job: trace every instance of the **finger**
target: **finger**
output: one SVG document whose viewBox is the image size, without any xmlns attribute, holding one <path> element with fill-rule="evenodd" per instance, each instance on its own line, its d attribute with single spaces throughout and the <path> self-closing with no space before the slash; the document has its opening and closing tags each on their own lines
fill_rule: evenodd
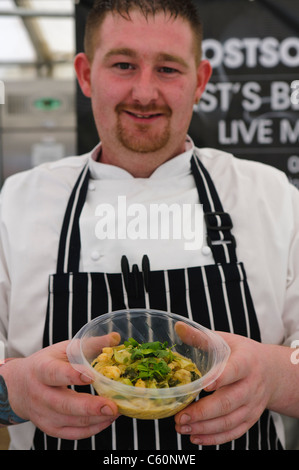
<svg viewBox="0 0 299 470">
<path fill-rule="evenodd" d="M 175 330 L 176 332 L 183 342 L 191 346 L 204 350 L 208 350 L 208 339 L 205 333 L 200 330 L 190 326 L 183 322 L 180 321 L 175 324 Z"/>
<path fill-rule="evenodd" d="M 224 444 L 235 440 L 239 438 L 245 434 L 248 430 L 248 426 L 246 422 L 244 422 L 232 430 L 220 433 L 212 434 L 205 434 L 191 435 L 190 440 L 194 445 L 210 446 L 214 446 Z"/>
<path fill-rule="evenodd" d="M 85 360 L 90 364 L 96 356 L 97 357 L 101 352 L 104 347 L 112 347 L 118 345 L 120 341 L 120 334 L 116 332 L 112 332 L 103 336 L 93 336 L 81 339 L 73 339 L 67 347 L 67 354 L 68 358 L 74 369 L 80 372 L 82 375 L 81 379 L 84 381 L 89 382 L 94 380 L 94 375 L 92 369 L 83 363 Z"/>
<path fill-rule="evenodd" d="M 82 428 L 100 424 L 102 424 L 106 426 L 112 423 L 118 416 L 107 416 L 101 415 L 95 416 L 91 416 L 83 415 L 85 416 L 77 415 L 65 415 L 51 411 L 51 415 L 46 415 L 42 416 L 42 420 L 43 424 L 47 429 L 52 428 L 58 428 L 56 429 L 67 427 Z"/>
<path fill-rule="evenodd" d="M 74 440 L 78 440 L 88 438 L 95 435 L 99 433 L 111 425 L 113 423 L 110 421 L 95 424 L 85 427 L 80 427 L 66 426 L 59 428 L 54 428 L 49 432 L 48 430 L 47 434 L 51 435 L 51 436 L 63 439 Z"/>
<path fill-rule="evenodd" d="M 251 358 L 247 351 L 246 347 L 238 347 L 237 354 L 234 351 L 234 345 L 239 343 L 239 336 L 235 335 L 232 335 L 228 333 L 218 332 L 219 335 L 225 340 L 230 343 L 231 351 L 232 351 L 228 361 L 225 366 L 224 370 L 220 376 L 215 381 L 205 388 L 206 391 L 211 391 L 216 390 L 220 388 L 243 379 L 248 376 L 248 373 L 252 371 L 252 364 L 249 363 Z M 246 342 L 246 338 L 242 338 L 243 344 Z"/>
<path fill-rule="evenodd" d="M 45 387 L 43 400 L 49 410 L 65 416 L 84 416 L 88 417 L 95 416 L 106 418 L 115 418 L 118 414 L 118 407 L 113 401 L 101 396 L 97 396 L 86 393 L 79 393 L 73 390 L 66 388 L 53 388 Z"/>
<path fill-rule="evenodd" d="M 108 417 L 101 415 L 99 416 L 64 416 L 64 418 L 61 422 L 63 426 L 61 427 L 87 427 L 95 425 L 102 424 L 106 426 L 110 425 L 118 416 L 119 415 L 115 416 Z M 57 420 L 57 424 L 61 423 Z M 62 415 L 57 415 L 60 416 Z"/>
<path fill-rule="evenodd" d="M 247 409 L 244 405 L 235 410 L 230 413 L 220 417 L 215 418 L 202 421 L 196 421 L 196 422 L 183 425 L 176 425 L 176 431 L 182 434 L 197 435 L 215 434 L 227 432 L 232 430 L 238 427 L 241 423 L 246 422 L 248 417 L 247 413 Z"/>
<path fill-rule="evenodd" d="M 33 419 L 33 423 L 37 425 L 41 430 L 54 437 L 70 439 L 80 439 L 91 436 L 101 431 L 111 425 L 116 420 L 119 415 L 106 417 L 102 415 L 100 416 L 68 416 L 53 412 L 49 415 L 39 415 L 37 419 Z"/>
<path fill-rule="evenodd" d="M 108 334 L 103 336 L 93 336 L 88 338 L 84 340 L 80 347 L 81 347 L 85 357 L 88 359 L 89 357 L 91 360 L 100 353 L 104 347 L 112 347 L 118 345 L 120 341 L 120 334 L 116 332 L 112 332 Z"/>
<path fill-rule="evenodd" d="M 62 360 L 62 355 L 60 360 L 52 357 L 48 357 L 43 360 L 42 364 L 38 363 L 35 367 L 35 371 L 36 377 L 38 381 L 45 385 L 53 386 L 57 387 L 71 385 L 83 385 L 89 383 L 91 383 L 93 379 L 91 375 L 84 374 L 84 371 L 88 369 L 83 366 L 81 371 L 75 370 L 71 365 L 66 359 Z"/>
<path fill-rule="evenodd" d="M 182 425 L 205 421 L 228 415 L 247 403 L 246 391 L 242 388 L 242 384 L 234 384 L 234 385 L 223 387 L 218 390 L 211 395 L 200 398 L 180 412 L 175 416 L 175 420 L 178 425 Z"/>
<path fill-rule="evenodd" d="M 92 372 L 92 369 L 84 365 L 76 365 L 76 369 L 70 365 L 67 355 L 66 350 L 70 343 L 70 341 L 64 341 L 39 351 L 40 360 L 38 361 L 35 369 L 37 377 L 42 383 L 55 386 L 76 385 L 83 385 L 87 383 L 91 383 L 94 379 Z M 100 353 L 103 347 L 118 345 L 120 338 L 120 334 L 114 332 L 104 336 L 88 338 L 88 353 L 94 352 L 90 360 Z"/>
</svg>

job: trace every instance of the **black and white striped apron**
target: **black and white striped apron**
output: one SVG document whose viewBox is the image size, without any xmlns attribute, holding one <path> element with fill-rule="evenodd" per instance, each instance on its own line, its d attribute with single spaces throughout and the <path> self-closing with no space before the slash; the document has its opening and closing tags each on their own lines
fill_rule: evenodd
<svg viewBox="0 0 299 470">
<path fill-rule="evenodd" d="M 48 307 L 43 342 L 45 346 L 71 338 L 87 322 L 104 313 L 125 308 L 150 308 L 172 312 L 188 317 L 210 329 L 235 333 L 260 341 L 260 331 L 249 289 L 243 264 L 237 260 L 235 239 L 231 232 L 232 222 L 229 214 L 225 213 L 211 178 L 197 156 L 193 155 L 191 162 L 191 167 L 205 215 L 207 230 L 207 241 L 213 253 L 215 264 L 211 265 L 179 269 L 152 271 L 145 255 L 140 271 L 136 265 L 129 269 L 128 263 L 121 262 L 120 273 L 79 272 L 80 246 L 79 217 L 85 202 L 89 178 L 88 163 L 82 171 L 70 196 L 61 233 L 56 274 L 50 276 Z M 33 449 L 64 450 L 99 449 L 108 450 L 154 450 L 273 449 L 282 448 L 270 413 L 266 410 L 256 424 L 241 438 L 223 445 L 212 447 L 199 447 L 190 443 L 189 437 L 176 434 L 173 417 L 157 420 L 142 421 L 121 416 L 108 428 L 91 438 L 74 441 L 53 438 L 36 429 Z M 91 386 L 76 387 L 77 391 L 94 393 Z"/>
</svg>

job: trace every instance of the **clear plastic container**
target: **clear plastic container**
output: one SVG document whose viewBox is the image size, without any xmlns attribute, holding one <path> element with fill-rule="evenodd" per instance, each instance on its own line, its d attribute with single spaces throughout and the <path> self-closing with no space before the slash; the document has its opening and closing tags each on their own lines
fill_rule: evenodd
<svg viewBox="0 0 299 470">
<path fill-rule="evenodd" d="M 145 419 L 158 419 L 173 415 L 184 408 L 195 399 L 201 390 L 209 385 L 222 373 L 230 353 L 230 348 L 222 338 L 214 332 L 184 317 L 166 312 L 148 309 L 128 309 L 105 314 L 98 317 L 88 323 L 74 336 L 67 349 L 68 358 L 73 367 L 92 379 L 94 388 L 98 394 L 107 397 L 116 403 L 121 414 L 134 418 Z M 196 364 L 202 375 L 200 378 L 190 383 L 173 387 L 156 389 L 150 388 L 140 388 L 118 382 L 106 377 L 94 370 L 90 363 L 101 353 L 102 347 L 112 346 L 109 333 L 114 332 L 119 333 L 119 345 L 133 337 L 139 343 L 156 341 L 167 342 L 169 347 L 174 346 L 173 350 L 190 359 Z"/>
</svg>

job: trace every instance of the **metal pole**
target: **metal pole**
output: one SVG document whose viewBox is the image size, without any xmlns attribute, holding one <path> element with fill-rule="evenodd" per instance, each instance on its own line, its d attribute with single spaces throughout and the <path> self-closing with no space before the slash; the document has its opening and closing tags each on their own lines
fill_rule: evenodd
<svg viewBox="0 0 299 470">
<path fill-rule="evenodd" d="M 57 65 L 72 64 L 74 60 L 70 59 L 65 59 L 57 60 L 53 59 L 55 60 L 43 61 L 32 62 L 12 61 L 1 61 L 0 59 L 0 66 L 9 67 L 9 66 L 28 67 L 40 67 L 44 65 Z"/>
<path fill-rule="evenodd" d="M 53 11 L 54 12 L 48 11 L 44 11 L 40 10 L 40 11 L 37 10 L 33 11 L 23 8 L 17 8 L 17 9 L 10 11 L 4 10 L 0 10 L 0 16 L 5 17 L 3 16 L 10 17 L 14 16 L 21 17 L 29 17 L 33 18 L 40 17 L 44 17 L 51 18 L 49 17 L 58 18 L 70 18 L 74 17 L 74 13 Z"/>
</svg>

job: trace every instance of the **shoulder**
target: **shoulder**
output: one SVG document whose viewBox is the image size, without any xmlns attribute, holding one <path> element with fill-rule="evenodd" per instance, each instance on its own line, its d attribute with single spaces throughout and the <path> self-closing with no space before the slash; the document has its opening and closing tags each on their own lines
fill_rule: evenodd
<svg viewBox="0 0 299 470">
<path fill-rule="evenodd" d="M 282 171 L 269 165 L 256 161 L 238 158 L 229 153 L 204 147 L 203 149 L 196 149 L 196 154 L 210 174 L 220 198 L 226 211 L 232 214 L 236 220 L 244 220 L 244 224 L 247 224 L 248 218 L 256 217 L 260 217 L 263 224 L 267 220 L 270 225 L 275 220 L 277 225 L 283 226 L 291 228 L 298 224 L 299 196 L 299 191 L 289 180 L 286 174 Z"/>
<path fill-rule="evenodd" d="M 45 193 L 47 191 L 55 191 L 56 188 L 65 189 L 66 191 L 70 188 L 72 188 L 76 180 L 89 158 L 89 153 L 81 156 L 74 156 L 68 157 L 52 162 L 45 163 L 29 170 L 17 173 L 7 178 L 3 185 L 2 191 L 2 199 L 6 197 L 18 194 L 18 197 L 23 197 L 27 194 Z"/>
<path fill-rule="evenodd" d="M 15 227 L 16 223 L 28 226 L 28 220 L 36 222 L 44 220 L 52 216 L 59 221 L 62 219 L 69 197 L 78 177 L 88 160 L 88 155 L 75 157 L 67 157 L 56 162 L 46 163 L 29 170 L 10 176 L 5 182 L 1 191 L 0 203 L 1 221 L 9 226 Z"/>
<path fill-rule="evenodd" d="M 206 167 L 215 181 L 221 180 L 226 181 L 233 186 L 245 185 L 245 187 L 263 189 L 267 192 L 273 191 L 277 191 L 278 187 L 288 189 L 292 191 L 293 188 L 284 172 L 270 165 L 257 161 L 235 157 L 233 154 L 216 149 L 209 148 L 195 149 L 198 157 Z"/>
</svg>

